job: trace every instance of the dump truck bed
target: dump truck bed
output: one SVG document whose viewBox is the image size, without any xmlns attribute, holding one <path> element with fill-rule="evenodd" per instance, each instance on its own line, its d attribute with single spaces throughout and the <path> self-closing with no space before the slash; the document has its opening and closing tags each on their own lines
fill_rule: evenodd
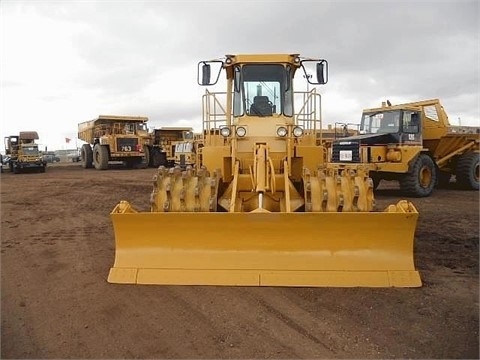
<svg viewBox="0 0 480 360">
<path fill-rule="evenodd" d="M 480 135 L 475 133 L 460 133 L 452 132 L 434 140 L 424 140 L 424 147 L 428 148 L 432 152 L 434 159 L 438 162 L 443 163 L 442 159 L 455 155 L 460 155 L 467 151 L 478 150 L 480 141 Z"/>
</svg>

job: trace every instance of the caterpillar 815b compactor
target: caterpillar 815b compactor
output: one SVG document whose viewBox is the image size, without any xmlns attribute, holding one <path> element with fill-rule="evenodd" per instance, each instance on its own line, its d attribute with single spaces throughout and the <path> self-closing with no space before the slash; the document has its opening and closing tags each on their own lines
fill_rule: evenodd
<svg viewBox="0 0 480 360">
<path fill-rule="evenodd" d="M 116 241 L 115 262 L 109 273 L 108 281 L 114 283 L 272 286 L 330 286 L 415 287 L 422 285 L 413 261 L 413 241 L 418 214 L 413 205 L 405 201 L 389 206 L 382 212 L 374 212 L 373 183 L 366 173 L 331 171 L 325 164 L 325 149 L 317 144 L 321 123 L 320 95 L 315 88 L 306 92 L 293 92 L 294 72 L 303 68 L 305 78 L 312 84 L 318 85 L 327 83 L 328 66 L 325 60 L 302 58 L 295 54 L 273 54 L 269 55 L 228 55 L 225 59 L 199 62 L 199 85 L 214 85 L 223 69 L 226 73 L 227 92 L 218 93 L 208 92 L 203 96 L 203 132 L 195 166 L 168 169 L 160 167 L 154 177 L 150 212 L 138 212 L 126 201 L 121 201 L 111 213 Z M 311 80 L 310 66 L 316 75 L 316 81 Z M 300 100 L 298 111 L 294 107 L 294 100 Z"/>
</svg>

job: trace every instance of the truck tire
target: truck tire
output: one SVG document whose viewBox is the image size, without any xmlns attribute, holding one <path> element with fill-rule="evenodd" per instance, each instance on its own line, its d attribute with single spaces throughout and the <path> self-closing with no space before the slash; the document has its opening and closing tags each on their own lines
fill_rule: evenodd
<svg viewBox="0 0 480 360">
<path fill-rule="evenodd" d="M 109 159 L 108 148 L 97 143 L 94 147 L 93 152 L 93 163 L 94 165 L 97 170 L 104 170 L 108 169 L 108 161 Z"/>
<path fill-rule="evenodd" d="M 479 165 L 480 154 L 473 152 L 469 152 L 462 154 L 458 160 L 456 168 L 456 181 L 458 186 L 463 189 L 475 190 L 479 190 L 479 181 L 480 163 Z"/>
<path fill-rule="evenodd" d="M 167 164 L 167 160 L 166 155 L 165 153 L 160 151 L 159 149 L 155 148 L 152 154 L 152 163 L 153 167 L 157 168 L 160 166 L 166 166 Z"/>
<path fill-rule="evenodd" d="M 133 157 L 135 158 L 130 158 L 124 161 L 124 163 L 127 168 L 134 169 L 142 169 L 147 167 L 144 158 L 140 157 Z"/>
<path fill-rule="evenodd" d="M 436 167 L 431 157 L 425 154 L 420 154 L 416 159 L 412 167 L 410 172 L 401 177 L 400 182 L 400 188 L 405 195 L 415 197 L 427 197 L 431 195 L 437 181 Z"/>
<path fill-rule="evenodd" d="M 151 151 L 151 147 L 145 144 L 143 148 L 145 156 L 145 161 L 147 165 L 147 167 L 152 167 L 152 160 Z"/>
<path fill-rule="evenodd" d="M 448 188 L 449 186 L 452 174 L 448 172 L 439 170 L 437 168 L 437 183 L 436 187 L 439 188 Z"/>
<path fill-rule="evenodd" d="M 92 168 L 93 166 L 93 152 L 90 145 L 88 144 L 83 144 L 81 150 L 81 159 L 82 167 L 85 168 Z"/>
</svg>

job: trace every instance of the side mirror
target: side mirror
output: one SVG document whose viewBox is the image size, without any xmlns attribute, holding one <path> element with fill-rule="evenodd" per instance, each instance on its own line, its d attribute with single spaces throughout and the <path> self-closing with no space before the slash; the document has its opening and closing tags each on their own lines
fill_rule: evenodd
<svg viewBox="0 0 480 360">
<path fill-rule="evenodd" d="M 197 80 L 198 84 L 204 86 L 215 85 L 218 81 L 221 71 L 223 67 L 223 62 L 219 60 L 214 60 L 212 61 L 202 61 L 198 63 L 197 76 Z M 217 75 L 212 80 L 212 71 L 215 75 L 215 71 L 218 71 Z M 213 70 L 212 68 L 213 65 Z"/>
<path fill-rule="evenodd" d="M 201 84 L 204 85 L 209 85 L 211 80 L 211 66 L 208 64 L 204 63 L 202 66 L 202 80 Z"/>
<path fill-rule="evenodd" d="M 325 61 L 327 60 L 322 60 L 322 61 L 316 64 L 316 72 L 317 80 L 318 84 L 326 84 L 328 81 L 328 63 Z"/>
<path fill-rule="evenodd" d="M 308 82 L 313 85 L 325 85 L 328 81 L 328 64 L 327 60 L 322 59 L 316 60 L 311 59 L 307 59 L 300 62 Z M 313 80 L 311 75 L 309 75 L 313 73 L 317 74 L 315 80 Z"/>
</svg>

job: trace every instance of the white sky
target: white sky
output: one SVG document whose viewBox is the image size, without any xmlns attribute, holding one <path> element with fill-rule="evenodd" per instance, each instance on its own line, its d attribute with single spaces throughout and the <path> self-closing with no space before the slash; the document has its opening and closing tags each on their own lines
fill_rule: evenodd
<svg viewBox="0 0 480 360">
<path fill-rule="evenodd" d="M 0 138 L 29 130 L 38 130 L 41 145 L 48 145 L 49 150 L 74 148 L 78 123 L 95 118 L 100 114 L 149 116 L 149 128 L 164 126 L 191 126 L 199 131 L 201 124 L 201 96 L 206 90 L 196 84 L 197 62 L 238 53 L 299 53 L 303 56 L 324 58 L 329 61 L 329 83 L 319 89 L 322 94 L 323 118 L 325 123 L 345 122 L 358 123 L 363 108 L 376 107 L 387 99 L 395 103 L 437 98 L 441 100 L 453 124 L 480 126 L 480 82 L 479 78 L 480 22 L 479 1 L 293 1 L 114 1 L 15 1 L 1 0 L 0 5 Z M 64 143 L 66 137 L 73 139 L 69 144 Z"/>
</svg>

